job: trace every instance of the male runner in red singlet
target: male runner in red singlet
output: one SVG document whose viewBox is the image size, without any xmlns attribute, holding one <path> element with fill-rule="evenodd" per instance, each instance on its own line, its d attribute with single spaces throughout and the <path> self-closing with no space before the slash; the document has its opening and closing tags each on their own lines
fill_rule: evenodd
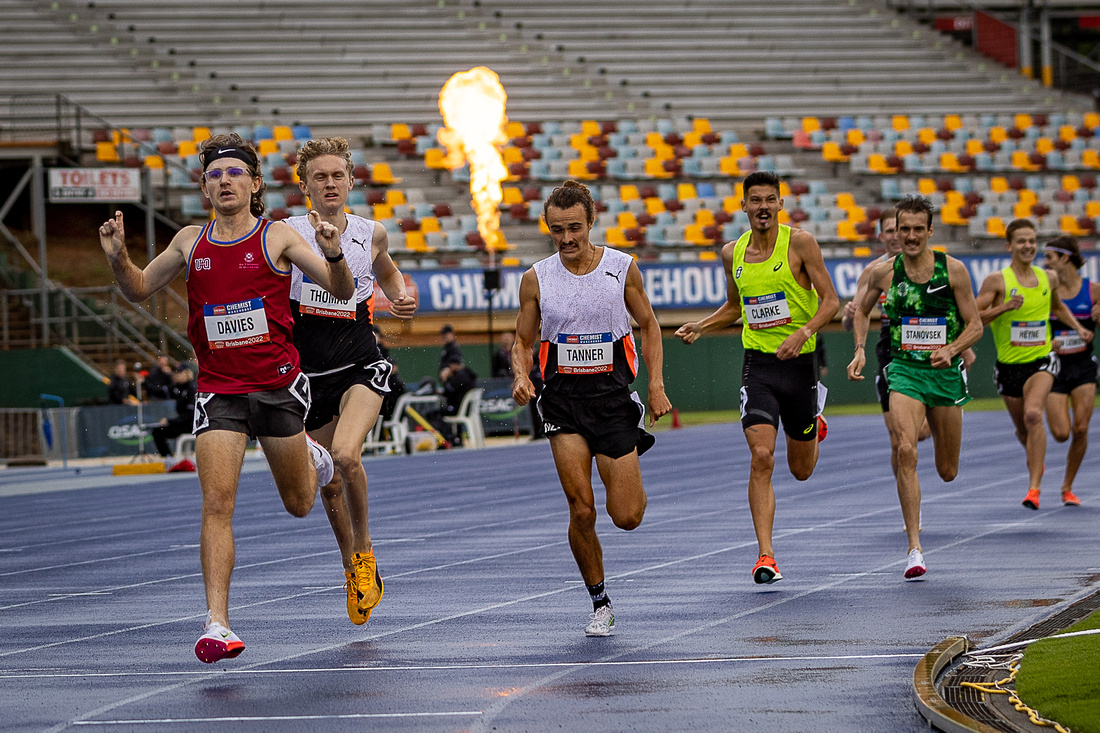
<svg viewBox="0 0 1100 733">
<path fill-rule="evenodd" d="M 204 226 L 185 226 L 143 271 L 130 261 L 125 245 L 122 212 L 99 227 L 100 240 L 123 294 L 133 302 L 144 301 L 185 271 L 189 308 L 188 335 L 200 364 L 195 418 L 196 460 L 203 500 L 200 551 L 208 611 L 206 626 L 194 649 L 200 660 L 209 663 L 239 655 L 245 645 L 228 627 L 228 593 L 235 556 L 231 525 L 239 475 L 248 438 L 255 435 L 261 444 L 286 510 L 294 516 L 305 517 L 313 506 L 318 488 L 331 480 L 334 466 L 326 450 L 306 438 L 303 421 L 310 402 L 309 380 L 301 371 L 292 338 L 293 321 L 289 300 L 292 263 L 338 298 L 350 298 L 354 292 L 353 278 L 342 256 L 339 231 L 313 213 L 315 236 L 326 258 L 318 257 L 300 235 L 288 227 L 262 218 L 264 185 L 255 148 L 235 134 L 215 136 L 201 145 L 202 191 L 212 204 L 215 219 Z"/>
</svg>

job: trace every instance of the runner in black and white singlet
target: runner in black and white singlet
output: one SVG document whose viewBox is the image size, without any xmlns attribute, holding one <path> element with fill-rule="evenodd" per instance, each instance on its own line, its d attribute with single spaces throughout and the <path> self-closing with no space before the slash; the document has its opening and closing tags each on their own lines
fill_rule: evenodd
<svg viewBox="0 0 1100 733">
<path fill-rule="evenodd" d="M 577 181 L 566 181 L 544 202 L 544 216 L 558 252 L 524 273 L 520 290 L 520 307 L 512 356 L 515 401 L 522 407 L 535 395 L 530 377 L 533 343 L 540 341 L 539 362 L 545 384 L 538 405 L 570 511 L 569 543 L 591 597 L 594 611 L 584 633 L 589 636 L 608 636 L 614 632 L 615 615 L 605 589 L 601 546 L 595 531 L 596 510 L 591 475 L 593 457 L 607 492 L 606 509 L 617 527 L 628 530 L 638 527 L 647 507 L 638 458 L 654 441 L 642 428 L 645 409 L 630 388 L 639 364 L 629 318 L 639 322 L 643 354 L 649 375 L 648 396 L 651 424 L 672 409 L 664 392 L 661 332 L 644 289 L 640 271 L 630 256 L 607 247 L 594 247 L 589 238 L 596 208 L 589 190 Z"/>
<path fill-rule="evenodd" d="M 202 191 L 213 207 L 214 219 L 203 226 L 187 226 L 174 236 L 168 247 L 141 271 L 127 257 L 121 212 L 100 227 L 100 240 L 123 294 L 134 303 L 146 299 L 186 271 L 190 335 L 199 365 L 199 391 L 195 408 L 196 460 L 203 501 L 200 552 L 208 612 L 204 630 L 194 649 L 199 659 L 208 663 L 239 655 L 245 644 L 229 629 L 228 596 L 234 561 L 232 519 L 239 475 L 249 436 L 258 437 L 286 510 L 299 518 L 310 513 L 318 488 L 331 480 L 333 468 L 328 452 L 305 435 L 302 422 L 309 405 L 309 381 L 300 371 L 298 355 L 291 341 L 292 320 L 288 301 L 291 265 L 302 268 L 320 286 L 339 297 L 351 297 L 354 283 L 340 250 L 339 231 L 312 212 L 309 241 L 320 245 L 315 250 L 295 231 L 262 218 L 264 184 L 255 148 L 234 133 L 212 137 L 201 145 Z"/>
<path fill-rule="evenodd" d="M 1093 343 L 1086 343 L 1066 324 L 1052 316 L 1051 327 L 1060 362 L 1060 369 L 1047 400 L 1046 408 L 1047 422 L 1054 439 L 1059 442 L 1070 440 L 1060 498 L 1065 506 L 1080 506 L 1080 501 L 1073 491 L 1073 483 L 1087 450 L 1089 426 L 1094 407 L 1098 369 Z M 1058 276 L 1057 294 L 1082 326 L 1095 334 L 1097 319 L 1100 315 L 1100 284 L 1082 276 L 1079 270 L 1085 265 L 1076 238 L 1060 236 L 1048 242 L 1044 249 L 1045 268 Z"/>
<path fill-rule="evenodd" d="M 314 400 L 304 423 L 312 438 L 331 450 L 337 473 L 320 494 L 341 553 L 347 585 L 347 613 L 354 624 L 364 624 L 383 595 L 384 587 L 373 552 L 368 523 L 368 480 L 361 460 L 362 444 L 378 418 L 385 395 L 390 391 L 391 363 L 381 355 L 372 327 L 377 284 L 391 303 L 389 312 L 400 318 L 411 318 L 418 303 L 406 290 L 404 278 L 389 256 L 386 229 L 375 221 L 344 212 L 353 181 L 351 155 L 347 141 L 341 138 L 310 140 L 298 150 L 296 163 L 301 189 L 324 221 L 339 229 L 344 256 L 355 279 L 355 296 L 346 300 L 337 300 L 297 268 L 293 270 L 290 298 L 295 324 L 294 333 L 303 371 L 309 376 Z M 301 233 L 310 225 L 305 217 L 291 217 L 285 222 Z"/>
</svg>

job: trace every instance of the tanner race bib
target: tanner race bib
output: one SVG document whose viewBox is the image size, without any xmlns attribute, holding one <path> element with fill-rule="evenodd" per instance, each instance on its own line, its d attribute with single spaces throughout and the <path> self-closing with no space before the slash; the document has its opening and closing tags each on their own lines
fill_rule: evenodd
<svg viewBox="0 0 1100 733">
<path fill-rule="evenodd" d="M 301 299 L 299 303 L 299 313 L 334 318 L 355 320 L 356 316 L 356 303 L 353 297 L 346 300 L 337 299 L 326 290 L 310 280 L 303 274 L 301 293 Z M 358 286 L 358 278 L 355 285 Z"/>
<path fill-rule="evenodd" d="M 745 323 L 753 330 L 770 328 L 786 324 L 792 321 L 789 305 L 786 300 L 785 293 L 780 292 L 757 296 L 747 296 L 743 298 L 743 310 Z"/>
<path fill-rule="evenodd" d="M 213 349 L 236 348 L 270 341 L 269 329 L 262 298 L 256 298 L 251 300 L 232 304 L 203 306 L 204 321 L 209 347 Z"/>
<path fill-rule="evenodd" d="M 613 371 L 614 340 L 611 333 L 599 333 L 597 334 L 559 334 L 557 339 L 558 373 L 579 375 L 604 373 Z"/>
<path fill-rule="evenodd" d="M 1025 322 L 1019 321 L 1011 321 L 1010 338 L 1010 346 L 1025 347 L 1042 346 L 1046 343 L 1047 329 L 1047 320 Z"/>
<path fill-rule="evenodd" d="M 908 351 L 933 351 L 946 345 L 947 326 L 945 317 L 908 317 L 901 320 L 901 349 Z"/>
</svg>

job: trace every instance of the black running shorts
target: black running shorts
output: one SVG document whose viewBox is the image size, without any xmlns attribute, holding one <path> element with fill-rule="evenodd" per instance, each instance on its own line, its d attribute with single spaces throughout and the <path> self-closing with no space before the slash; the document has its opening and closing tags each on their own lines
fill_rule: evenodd
<svg viewBox="0 0 1100 733">
<path fill-rule="evenodd" d="M 778 430 L 781 421 L 787 437 L 797 441 L 809 441 L 817 438 L 817 373 L 814 353 L 802 354 L 790 360 L 781 360 L 773 354 L 745 349 L 740 398 L 741 421 L 743 429 L 760 424 L 769 424 Z"/>
<path fill-rule="evenodd" d="M 340 403 L 345 393 L 354 385 L 363 385 L 383 397 L 390 392 L 390 379 L 393 369 L 392 364 L 384 358 L 369 364 L 356 364 L 332 373 L 310 376 L 310 382 L 313 399 L 305 421 L 306 429 L 310 431 L 318 429 L 327 424 L 340 413 Z"/>
<path fill-rule="evenodd" d="M 615 459 L 625 456 L 635 450 L 641 455 L 654 444 L 655 439 L 643 429 L 645 409 L 636 393 L 624 390 L 602 397 L 589 399 L 568 398 L 551 393 L 549 389 L 545 389 L 537 402 L 546 435 L 550 437 L 562 433 L 577 434 L 585 439 L 591 452 Z"/>
<path fill-rule="evenodd" d="M 1082 385 L 1096 382 L 1098 374 L 1098 365 L 1095 355 L 1088 354 L 1059 355 L 1060 368 L 1051 391 L 1060 394 L 1070 394 L 1073 390 Z"/>
<path fill-rule="evenodd" d="M 223 430 L 247 434 L 250 438 L 261 437 L 289 437 L 302 432 L 304 428 L 304 419 L 310 404 L 310 383 L 305 374 L 299 374 L 291 384 L 283 388 L 242 394 L 224 394 L 201 392 L 197 393 L 193 428 L 192 432 L 196 435 L 209 430 Z"/>
<path fill-rule="evenodd" d="M 1047 372 L 1057 378 L 1060 370 L 1060 364 L 1059 357 L 1053 352 L 1043 357 L 1030 362 L 1020 363 L 1003 363 L 996 360 L 994 372 L 994 380 L 998 393 L 1004 397 L 1012 397 L 1019 398 L 1023 396 L 1024 385 L 1029 378 L 1040 372 Z"/>
</svg>

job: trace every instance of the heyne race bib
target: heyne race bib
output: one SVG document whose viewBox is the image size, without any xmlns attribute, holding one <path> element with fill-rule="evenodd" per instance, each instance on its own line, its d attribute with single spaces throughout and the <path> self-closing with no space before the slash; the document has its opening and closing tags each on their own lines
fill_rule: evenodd
<svg viewBox="0 0 1100 733">
<path fill-rule="evenodd" d="M 1011 321 L 1010 336 L 1010 345 L 1016 347 L 1026 347 L 1041 346 L 1046 343 L 1047 327 L 1047 320 L 1038 321 Z"/>
<path fill-rule="evenodd" d="M 301 293 L 301 298 L 299 302 L 299 313 L 325 317 L 355 320 L 357 306 L 354 297 L 345 300 L 338 299 L 326 290 L 310 280 L 303 274 Z M 354 284 L 358 287 L 357 277 Z"/>
<path fill-rule="evenodd" d="M 792 319 L 789 306 L 784 292 L 780 292 L 757 296 L 743 296 L 743 311 L 745 323 L 753 330 L 770 328 L 790 323 Z"/>
<path fill-rule="evenodd" d="M 947 326 L 945 317 L 906 317 L 901 320 L 901 349 L 907 351 L 933 351 L 946 345 Z"/>
<path fill-rule="evenodd" d="M 557 338 L 558 373 L 580 375 L 605 373 L 613 371 L 614 353 L 614 338 L 610 332 L 593 334 L 559 334 Z"/>
<path fill-rule="evenodd" d="M 208 344 L 211 349 L 236 348 L 270 341 L 270 333 L 262 298 L 255 298 L 250 300 L 237 303 L 221 305 L 203 305 L 203 312 Z"/>
</svg>

